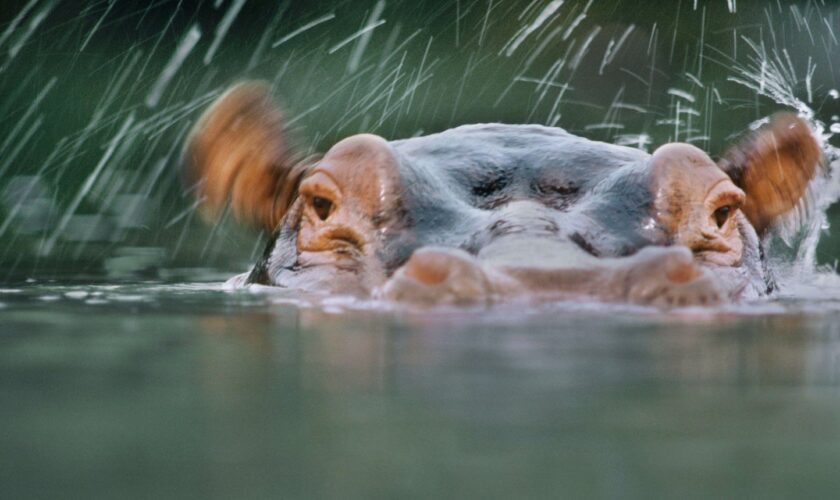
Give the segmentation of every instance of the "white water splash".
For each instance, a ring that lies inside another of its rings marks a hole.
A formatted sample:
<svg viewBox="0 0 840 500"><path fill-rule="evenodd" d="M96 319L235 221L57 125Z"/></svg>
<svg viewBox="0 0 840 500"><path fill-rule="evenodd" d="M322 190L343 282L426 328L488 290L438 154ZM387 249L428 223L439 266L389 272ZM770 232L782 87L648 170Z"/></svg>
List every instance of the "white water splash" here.
<svg viewBox="0 0 840 500"><path fill-rule="evenodd" d="M365 27L356 34L349 38L348 40L354 39L358 36L358 40L352 51L348 60L347 67L349 73L353 73L358 69L362 57L370 41L372 35L372 31L379 26L385 23L385 19L380 19L385 7L385 0L379 0L372 10Z"/></svg>
<svg viewBox="0 0 840 500"><path fill-rule="evenodd" d="M329 21L336 17L334 11L305 24L299 28L284 36L279 39L272 44L272 48L275 48L281 45L303 33L319 25Z"/></svg>
<svg viewBox="0 0 840 500"><path fill-rule="evenodd" d="M810 80L817 66L809 59L803 76L798 79L791 60L786 50L768 50L764 45L742 37L752 51L747 63L736 64L734 68L738 75L728 79L742 85L760 95L769 98L778 104L792 108L811 125L824 154L824 162L800 203L776 224L774 232L784 245L770 244L769 257L779 272L779 277L786 296L808 296L810 287L817 283L818 288L833 287L840 293L840 277L832 270L819 268L817 261L817 247L821 234L829 228L827 209L840 199L840 150L829 144L829 140L840 130L836 123L828 127L815 116L815 112L809 103L814 99ZM795 87L798 81L805 81L807 98L803 100L797 96ZM753 123L751 128L757 128L766 123L766 119Z"/></svg>
<svg viewBox="0 0 840 500"><path fill-rule="evenodd" d="M505 51L505 55L510 57L528 36L532 34L544 24L563 4L565 0L554 0L544 7L542 11L537 15L533 22L521 29L517 36L515 36L510 44Z"/></svg>
<svg viewBox="0 0 840 500"><path fill-rule="evenodd" d="M195 23L188 32L182 39L175 51L156 82L152 87L145 101L146 106L153 109L159 102L168 85L201 38L201 29Z"/></svg>
<svg viewBox="0 0 840 500"><path fill-rule="evenodd" d="M66 210L49 239L44 242L42 249L42 254L49 254L53 249L58 238L65 229L81 203L90 191L98 177L108 163L117 147L122 145L135 120L135 116L133 113L128 116L119 130L110 143L106 151L97 165L87 178Z"/></svg>
<svg viewBox="0 0 840 500"><path fill-rule="evenodd" d="M223 41L233 23L240 12L246 1L247 0L236 0L231 6L223 18L218 25L215 31L215 36L211 45L208 49L203 59L203 63L206 65L210 64L216 52Z"/></svg>
<svg viewBox="0 0 840 500"><path fill-rule="evenodd" d="M24 46L35 31L47 17L50 13L55 5L54 1L44 6L31 20L28 27L12 46L8 51L9 59L15 58L23 46Z"/></svg>

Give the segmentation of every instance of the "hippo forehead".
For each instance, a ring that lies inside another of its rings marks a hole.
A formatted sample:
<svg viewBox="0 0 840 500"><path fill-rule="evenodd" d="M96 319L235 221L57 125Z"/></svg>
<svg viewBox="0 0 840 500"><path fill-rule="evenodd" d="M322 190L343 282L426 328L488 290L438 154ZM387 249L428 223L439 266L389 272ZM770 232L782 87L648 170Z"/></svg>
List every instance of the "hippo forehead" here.
<svg viewBox="0 0 840 500"><path fill-rule="evenodd" d="M647 159L650 155L640 150L593 141L575 136L559 128L530 125L481 124L458 127L438 134L390 142L401 159L404 169L420 175L438 176L443 180L454 182L454 186L467 188L479 195L511 185L565 182L584 190L596 184L616 168Z"/></svg>
<svg viewBox="0 0 840 500"><path fill-rule="evenodd" d="M572 135L561 129L532 125L512 125L489 124L465 126L428 136L390 142L397 155L404 194L418 206L430 205L441 208L457 205L462 209L471 206L480 209L491 209L509 201L530 199L563 208L592 189L620 168L645 162L649 155L639 150L592 141Z"/></svg>
<svg viewBox="0 0 840 500"><path fill-rule="evenodd" d="M650 240L638 234L649 211L651 199L647 174L648 154L640 150L593 141L572 135L562 129L532 125L481 124L465 126L432 135L391 142L399 174L401 230L393 232L390 244L392 256L383 255L384 260L400 261L415 247L431 244L458 247L475 252L500 232L553 232L566 237L583 235L604 254L627 253Z"/></svg>

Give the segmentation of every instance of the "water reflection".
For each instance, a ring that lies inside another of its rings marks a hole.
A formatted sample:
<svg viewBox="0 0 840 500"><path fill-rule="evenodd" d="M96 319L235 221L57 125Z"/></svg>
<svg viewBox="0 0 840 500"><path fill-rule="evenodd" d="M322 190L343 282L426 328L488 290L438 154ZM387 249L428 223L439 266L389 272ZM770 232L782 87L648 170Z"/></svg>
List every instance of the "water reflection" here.
<svg viewBox="0 0 840 500"><path fill-rule="evenodd" d="M0 492L7 499L37 491L50 495L190 497L386 497L424 496L552 497L561 492L570 496L719 496L741 492L770 497L792 493L827 494L839 486L834 469L840 455L840 402L837 398L840 331L836 313L805 314L782 303L775 314L690 311L667 315L583 305L530 311L389 312L284 304L276 294L228 293L217 287L116 286L73 287L34 285L1 295L0 364ZM44 310L42 297L55 297Z"/></svg>

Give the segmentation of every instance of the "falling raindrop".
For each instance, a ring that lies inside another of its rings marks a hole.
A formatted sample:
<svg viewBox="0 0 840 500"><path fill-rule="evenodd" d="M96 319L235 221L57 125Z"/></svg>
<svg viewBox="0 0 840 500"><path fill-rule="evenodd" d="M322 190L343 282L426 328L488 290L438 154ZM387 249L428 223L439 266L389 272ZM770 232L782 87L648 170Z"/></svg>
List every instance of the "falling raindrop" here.
<svg viewBox="0 0 840 500"><path fill-rule="evenodd" d="M175 51L146 98L145 103L148 107L153 108L159 103L163 93L188 56L201 38L201 31L198 25L194 24L180 42Z"/></svg>

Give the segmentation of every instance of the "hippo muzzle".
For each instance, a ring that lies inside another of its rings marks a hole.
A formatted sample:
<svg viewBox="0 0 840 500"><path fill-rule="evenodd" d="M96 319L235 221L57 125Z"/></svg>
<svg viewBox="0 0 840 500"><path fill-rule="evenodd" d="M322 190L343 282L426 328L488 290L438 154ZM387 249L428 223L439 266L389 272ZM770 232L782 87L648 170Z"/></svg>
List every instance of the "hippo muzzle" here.
<svg viewBox="0 0 840 500"><path fill-rule="evenodd" d="M282 118L262 84L246 83L232 88L206 112L191 134L186 151L186 173L212 214L227 202L241 219L261 226L273 234L265 253L251 272L235 279L238 284L258 283L312 291L346 293L421 304L463 304L515 299L553 300L582 297L665 306L705 304L762 296L773 287L763 259L760 242L776 220L799 203L822 158L819 145L807 124L793 115L779 115L715 162L706 153L689 144L666 144L653 153L587 140L553 127L493 124L465 126L428 136L390 142L376 135L360 134L339 142L318 159L300 159L288 148Z"/></svg>

